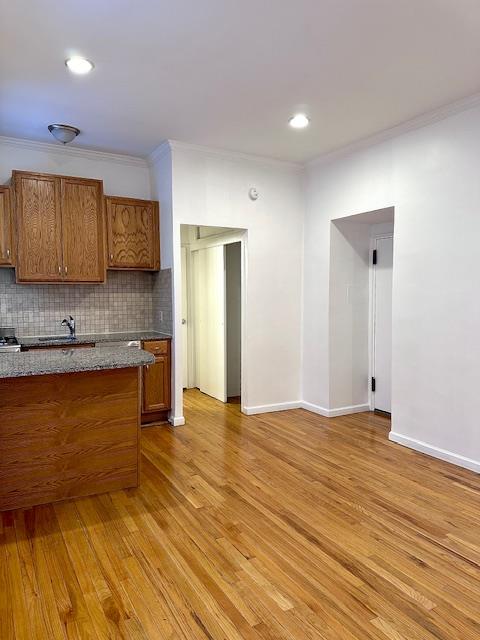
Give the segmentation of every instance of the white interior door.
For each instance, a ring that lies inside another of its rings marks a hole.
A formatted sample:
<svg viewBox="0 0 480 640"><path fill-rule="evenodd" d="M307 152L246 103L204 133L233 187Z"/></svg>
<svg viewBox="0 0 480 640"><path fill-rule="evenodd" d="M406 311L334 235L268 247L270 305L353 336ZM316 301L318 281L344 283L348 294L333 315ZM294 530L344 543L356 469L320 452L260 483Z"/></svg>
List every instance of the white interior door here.
<svg viewBox="0 0 480 640"><path fill-rule="evenodd" d="M183 388L187 388L189 379L188 364L188 300L187 277L187 258L186 260L187 252L186 247L181 247L181 260L182 282L182 370L182 380Z"/></svg>
<svg viewBox="0 0 480 640"><path fill-rule="evenodd" d="M375 267L375 284L374 333L374 370L373 374L375 381L374 408L386 412L391 413L391 377L392 355L392 281L393 259L393 237L376 238L375 245L377 261Z"/></svg>
<svg viewBox="0 0 480 640"><path fill-rule="evenodd" d="M226 375L226 320L225 248L223 245L199 250L194 253L194 286L195 308L195 359L196 385L203 392L223 402L227 402Z"/></svg>

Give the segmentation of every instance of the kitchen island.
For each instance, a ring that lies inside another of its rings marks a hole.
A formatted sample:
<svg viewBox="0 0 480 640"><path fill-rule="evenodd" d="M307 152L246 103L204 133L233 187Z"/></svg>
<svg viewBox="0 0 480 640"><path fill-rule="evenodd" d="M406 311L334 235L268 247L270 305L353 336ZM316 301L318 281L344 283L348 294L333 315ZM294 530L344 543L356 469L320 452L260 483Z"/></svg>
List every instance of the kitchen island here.
<svg viewBox="0 0 480 640"><path fill-rule="evenodd" d="M73 349L5 354L0 358L0 510L28 507L73 497L83 496L137 486L139 473L140 395L140 368L155 361L152 355L140 349L106 347L101 349Z"/></svg>

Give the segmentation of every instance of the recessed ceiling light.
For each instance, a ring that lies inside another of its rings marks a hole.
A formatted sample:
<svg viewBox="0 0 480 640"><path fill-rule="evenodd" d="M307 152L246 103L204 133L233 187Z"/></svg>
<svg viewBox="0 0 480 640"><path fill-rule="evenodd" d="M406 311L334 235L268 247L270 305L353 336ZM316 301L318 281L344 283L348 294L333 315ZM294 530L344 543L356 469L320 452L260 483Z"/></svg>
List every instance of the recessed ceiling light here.
<svg viewBox="0 0 480 640"><path fill-rule="evenodd" d="M73 56L75 57L68 58L65 63L69 70L76 74L81 74L81 75L89 73L94 67L93 63L85 58L78 56Z"/></svg>
<svg viewBox="0 0 480 640"><path fill-rule="evenodd" d="M309 118L304 114L303 113L299 113L292 116L289 120L289 125L293 128L298 129L302 129L308 126L310 122Z"/></svg>

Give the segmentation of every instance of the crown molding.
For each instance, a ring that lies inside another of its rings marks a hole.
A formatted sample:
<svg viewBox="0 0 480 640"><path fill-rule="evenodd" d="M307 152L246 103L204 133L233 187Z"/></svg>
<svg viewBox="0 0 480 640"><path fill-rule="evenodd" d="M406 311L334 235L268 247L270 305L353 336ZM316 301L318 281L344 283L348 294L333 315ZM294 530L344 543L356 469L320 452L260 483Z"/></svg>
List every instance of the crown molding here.
<svg viewBox="0 0 480 640"><path fill-rule="evenodd" d="M0 136L0 144L20 148L82 158L95 161L101 161L142 168L151 167L161 159L166 154L176 150L193 152L207 156L218 158L230 161L253 163L264 167L296 173L327 163L361 150L395 138L414 130L430 125L466 110L480 106L480 93L476 93L423 114L387 129L381 131L334 150L322 154L304 163L289 162L256 155L193 144L174 140L165 140L146 157L141 157L107 152L79 147L61 146L57 144L4 136Z"/></svg>
<svg viewBox="0 0 480 640"><path fill-rule="evenodd" d="M284 161L256 155L203 146L174 140L168 140L169 145L172 150L188 151L208 156L230 161L254 163L267 168L279 169L289 172L298 173L303 171L304 165L299 163Z"/></svg>
<svg viewBox="0 0 480 640"><path fill-rule="evenodd" d="M169 153L171 153L171 140L165 140L152 151L147 157L147 162L150 167L154 165L162 158Z"/></svg>
<svg viewBox="0 0 480 640"><path fill-rule="evenodd" d="M76 157L96 161L103 161L130 166L145 168L148 166L146 159L141 157L105 152L85 148L61 146L57 144L3 136L0 136L0 144L18 148L28 149L28 150L65 155L71 157Z"/></svg>
<svg viewBox="0 0 480 640"><path fill-rule="evenodd" d="M320 155L305 163L307 169L330 162L350 154L395 138L414 130L416 130L435 123L472 108L480 106L480 93L476 93L423 114L387 129L381 131L329 152Z"/></svg>

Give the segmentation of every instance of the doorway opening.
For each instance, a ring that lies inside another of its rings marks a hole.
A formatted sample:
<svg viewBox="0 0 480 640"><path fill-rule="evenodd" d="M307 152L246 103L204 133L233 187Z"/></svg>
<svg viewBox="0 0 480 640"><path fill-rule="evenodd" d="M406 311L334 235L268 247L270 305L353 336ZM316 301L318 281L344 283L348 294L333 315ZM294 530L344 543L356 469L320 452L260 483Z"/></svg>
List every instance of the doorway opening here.
<svg viewBox="0 0 480 640"><path fill-rule="evenodd" d="M202 392L224 403L242 404L242 348L244 281L243 275L246 231L242 229L188 225L181 225L182 307L182 342L183 346L182 365L183 389L197 388Z"/></svg>
<svg viewBox="0 0 480 640"><path fill-rule="evenodd" d="M333 416L371 410L375 410L391 415L392 318L392 284L393 262L394 210L391 207L331 220L330 269L330 406Z"/></svg>

